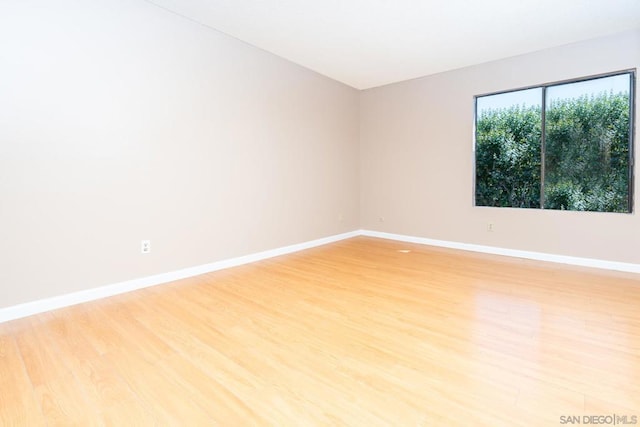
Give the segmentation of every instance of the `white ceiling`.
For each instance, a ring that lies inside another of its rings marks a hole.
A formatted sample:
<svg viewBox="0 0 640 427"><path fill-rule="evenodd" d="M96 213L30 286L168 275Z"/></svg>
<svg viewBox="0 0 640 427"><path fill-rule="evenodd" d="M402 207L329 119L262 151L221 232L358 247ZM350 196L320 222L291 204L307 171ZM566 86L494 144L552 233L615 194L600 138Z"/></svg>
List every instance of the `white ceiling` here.
<svg viewBox="0 0 640 427"><path fill-rule="evenodd" d="M155 4L277 55L358 89L364 89L565 44L629 30L640 27L640 0L148 0Z"/></svg>

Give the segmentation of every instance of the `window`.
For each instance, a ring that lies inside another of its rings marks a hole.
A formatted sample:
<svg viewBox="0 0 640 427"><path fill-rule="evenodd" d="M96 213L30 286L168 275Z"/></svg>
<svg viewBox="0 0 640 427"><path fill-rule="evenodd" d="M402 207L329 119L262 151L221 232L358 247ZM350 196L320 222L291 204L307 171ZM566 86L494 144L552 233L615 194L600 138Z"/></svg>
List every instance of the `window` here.
<svg viewBox="0 0 640 427"><path fill-rule="evenodd" d="M585 79L475 97L475 206L513 207L606 212L632 212L633 142L633 100L635 72L628 71Z"/></svg>

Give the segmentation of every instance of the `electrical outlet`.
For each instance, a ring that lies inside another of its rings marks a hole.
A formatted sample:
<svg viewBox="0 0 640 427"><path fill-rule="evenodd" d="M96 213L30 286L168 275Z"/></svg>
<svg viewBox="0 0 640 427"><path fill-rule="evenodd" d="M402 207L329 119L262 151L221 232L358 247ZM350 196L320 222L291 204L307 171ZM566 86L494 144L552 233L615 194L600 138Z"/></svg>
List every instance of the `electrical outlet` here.
<svg viewBox="0 0 640 427"><path fill-rule="evenodd" d="M338 216L338 221L340 222L344 222L344 216L341 212Z"/></svg>
<svg viewBox="0 0 640 427"><path fill-rule="evenodd" d="M487 225L487 231L489 232L493 232L494 230L494 223L489 222Z"/></svg>
<svg viewBox="0 0 640 427"><path fill-rule="evenodd" d="M141 243L141 253L144 254L150 253L151 249L150 242L150 240L142 240Z"/></svg>

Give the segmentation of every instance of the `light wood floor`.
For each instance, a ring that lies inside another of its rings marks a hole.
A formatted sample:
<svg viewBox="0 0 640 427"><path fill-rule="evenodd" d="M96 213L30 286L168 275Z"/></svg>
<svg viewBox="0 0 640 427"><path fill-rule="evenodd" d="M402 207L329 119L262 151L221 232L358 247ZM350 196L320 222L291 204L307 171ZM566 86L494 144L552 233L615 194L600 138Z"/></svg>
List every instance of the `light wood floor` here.
<svg viewBox="0 0 640 427"><path fill-rule="evenodd" d="M640 276L556 265L360 237L314 249L11 322L0 324L0 426L78 425L277 426L558 426L562 416L609 415L640 416Z"/></svg>

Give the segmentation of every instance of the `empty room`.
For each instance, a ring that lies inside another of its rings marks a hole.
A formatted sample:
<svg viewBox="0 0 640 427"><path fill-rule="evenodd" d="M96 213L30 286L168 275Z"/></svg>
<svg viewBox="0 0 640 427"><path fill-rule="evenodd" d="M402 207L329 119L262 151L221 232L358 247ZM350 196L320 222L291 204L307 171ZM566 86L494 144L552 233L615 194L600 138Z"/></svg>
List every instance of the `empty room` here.
<svg viewBox="0 0 640 427"><path fill-rule="evenodd" d="M339 1L277 0L0 0L0 426L489 426L640 425L640 246L637 69L640 65L640 3L636 0Z"/></svg>

